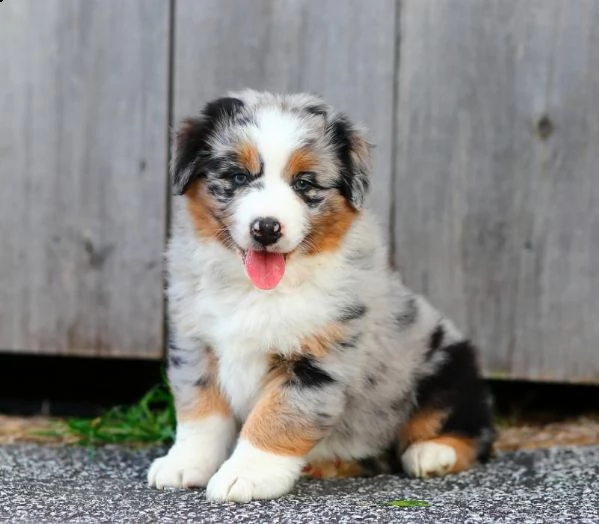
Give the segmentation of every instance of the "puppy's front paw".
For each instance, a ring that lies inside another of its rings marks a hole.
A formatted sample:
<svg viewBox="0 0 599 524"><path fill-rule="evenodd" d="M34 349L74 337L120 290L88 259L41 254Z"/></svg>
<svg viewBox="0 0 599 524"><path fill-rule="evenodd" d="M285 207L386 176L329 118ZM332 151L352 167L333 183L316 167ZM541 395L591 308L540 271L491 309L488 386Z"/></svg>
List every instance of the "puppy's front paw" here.
<svg viewBox="0 0 599 524"><path fill-rule="evenodd" d="M207 485L208 481L218 467L211 458L205 456L205 453L196 448L190 449L187 445L175 444L171 449L166 456L155 459L150 468L148 474L148 484L159 489L170 487L179 488L204 487Z"/></svg>
<svg viewBox="0 0 599 524"><path fill-rule="evenodd" d="M457 460L457 454L453 447L445 444L424 441L415 443L408 447L402 456L402 463L405 473L411 476L425 478L435 476L443 475L451 471L456 464Z"/></svg>
<svg viewBox="0 0 599 524"><path fill-rule="evenodd" d="M166 456L154 460L148 472L147 478L149 486L161 489L168 487L182 488L199 487L205 487L209 480L226 458L235 429L234 421L230 419L212 417L201 422L192 424L188 423L180 425L177 429L177 440Z"/></svg>
<svg viewBox="0 0 599 524"><path fill-rule="evenodd" d="M260 450L246 442L240 441L232 457L226 461L208 483L206 494L208 500L217 501L224 501L247 502L258 499L271 499L279 497L287 493L291 490L299 476L305 462L303 458L278 455Z"/></svg>

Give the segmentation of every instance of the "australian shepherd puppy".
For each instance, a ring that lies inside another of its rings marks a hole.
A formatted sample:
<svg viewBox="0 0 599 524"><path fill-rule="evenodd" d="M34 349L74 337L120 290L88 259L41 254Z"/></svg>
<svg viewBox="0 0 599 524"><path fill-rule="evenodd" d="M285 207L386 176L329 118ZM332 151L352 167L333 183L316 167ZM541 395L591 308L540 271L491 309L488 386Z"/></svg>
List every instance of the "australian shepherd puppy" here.
<svg viewBox="0 0 599 524"><path fill-rule="evenodd" d="M170 333L169 376L177 411L176 441L166 456L155 460L147 474L151 487L205 487L208 500L244 502L272 498L288 493L302 474L319 477L364 475L401 470L410 476L425 477L461 471L489 457L494 435L489 398L479 374L475 348L453 325L420 296L407 289L389 265L387 251L377 223L363 205L370 182L370 148L359 130L345 117L316 97L304 94L280 95L247 90L209 103L198 117L185 120L177 132L172 170L176 194L172 230L167 256Z"/></svg>

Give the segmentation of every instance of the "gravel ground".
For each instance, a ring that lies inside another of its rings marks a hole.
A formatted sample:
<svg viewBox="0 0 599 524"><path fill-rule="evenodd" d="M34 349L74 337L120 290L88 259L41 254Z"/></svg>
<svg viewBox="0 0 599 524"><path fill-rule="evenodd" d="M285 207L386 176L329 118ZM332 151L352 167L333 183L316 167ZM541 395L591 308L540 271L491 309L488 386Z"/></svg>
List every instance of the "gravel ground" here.
<svg viewBox="0 0 599 524"><path fill-rule="evenodd" d="M141 450L112 447L90 450L80 448L21 444L0 446L0 519L12 522L211 522L219 523L238 522L256 523L267 522L311 523L400 522L424 523L437 522L572 522L599 523L599 446L532 450L501 454L489 464L459 475L423 481L388 475L374 478L330 481L303 480L290 495L275 501L255 502L245 505L207 503L202 491L177 490L155 491L145 486L145 472L151 459L163 451L157 448ZM430 508L407 508L387 507L385 503L397 499L415 499L428 501Z"/></svg>

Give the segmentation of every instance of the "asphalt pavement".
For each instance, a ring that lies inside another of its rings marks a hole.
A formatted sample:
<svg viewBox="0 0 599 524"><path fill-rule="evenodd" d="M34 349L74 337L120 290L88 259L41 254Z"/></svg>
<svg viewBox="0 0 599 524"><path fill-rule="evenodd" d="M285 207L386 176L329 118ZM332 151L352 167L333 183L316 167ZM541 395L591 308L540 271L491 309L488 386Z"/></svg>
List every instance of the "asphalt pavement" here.
<svg viewBox="0 0 599 524"><path fill-rule="evenodd" d="M164 452L158 448L135 450L122 447L109 447L94 449L29 445L0 446L0 520L12 522L51 523L76 522L147 522L324 523L401 522L421 523L444 522L474 523L482 522L529 523L556 522L599 523L599 447L559 448L501 454L488 464L464 473L436 479L416 480L400 476L384 475L367 479L329 480L302 480L291 494L274 501L258 501L243 505L210 503L205 500L203 490L177 490L157 491L146 486L145 475L151 460ZM422 507L399 507L386 505L393 501L404 506L421 500Z"/></svg>

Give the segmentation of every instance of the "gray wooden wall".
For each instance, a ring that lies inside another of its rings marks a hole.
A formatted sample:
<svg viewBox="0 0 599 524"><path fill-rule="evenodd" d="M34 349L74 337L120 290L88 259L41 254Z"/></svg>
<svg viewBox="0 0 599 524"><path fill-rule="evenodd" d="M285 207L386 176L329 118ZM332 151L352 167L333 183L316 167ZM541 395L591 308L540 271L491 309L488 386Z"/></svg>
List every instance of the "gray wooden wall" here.
<svg viewBox="0 0 599 524"><path fill-rule="evenodd" d="M0 6L0 347L4 351L159 358L163 349L162 255L168 216L167 127L226 90L245 87L316 91L370 129L369 138L377 144L372 201L392 245L393 259L410 286L426 294L480 344L487 376L599 383L599 2L592 0L90 0L6 0Z"/></svg>

